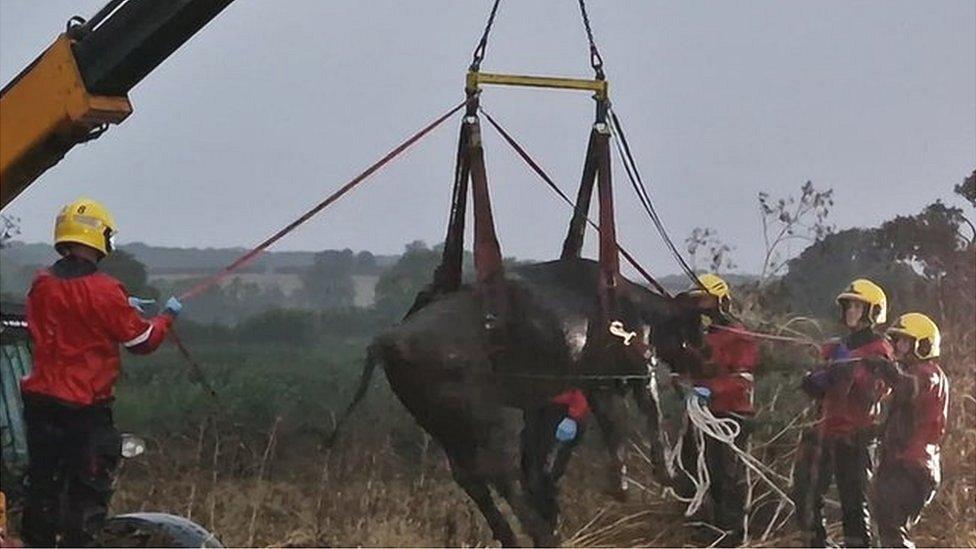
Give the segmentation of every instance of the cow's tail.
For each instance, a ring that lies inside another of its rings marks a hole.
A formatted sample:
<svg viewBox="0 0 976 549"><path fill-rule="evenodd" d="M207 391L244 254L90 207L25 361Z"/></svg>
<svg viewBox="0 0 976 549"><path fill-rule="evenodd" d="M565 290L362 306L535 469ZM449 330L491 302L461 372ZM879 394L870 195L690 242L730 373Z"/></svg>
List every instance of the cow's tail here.
<svg viewBox="0 0 976 549"><path fill-rule="evenodd" d="M326 443L327 448L333 447L340 434L342 427L365 396L369 388L376 365L380 362L379 350L378 346L374 343L367 348L367 353L359 384L352 400L337 422L333 431Z"/></svg>

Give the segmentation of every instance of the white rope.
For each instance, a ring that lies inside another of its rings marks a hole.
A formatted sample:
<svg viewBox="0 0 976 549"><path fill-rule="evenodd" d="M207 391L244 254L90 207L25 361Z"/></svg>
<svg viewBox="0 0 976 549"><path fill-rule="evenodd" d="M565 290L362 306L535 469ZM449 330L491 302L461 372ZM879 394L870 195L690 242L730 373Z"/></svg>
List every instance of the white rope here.
<svg viewBox="0 0 976 549"><path fill-rule="evenodd" d="M678 500L688 504L684 516L691 516L700 508L710 485L710 481L705 458L704 436L708 436L730 447L747 468L753 472L787 503L793 506L793 500L766 475L777 476L775 472L764 465L756 458L736 445L734 440L739 436L741 429L740 425L734 418L717 418L696 394L688 394L685 399L687 412L682 434L671 449L665 451L666 465L669 473L673 479L678 469L687 476L695 487L695 494L689 498L683 498L670 488L666 490ZM691 474L685 469L680 457L685 430L690 427L695 428L695 434L698 447L698 453L695 473Z"/></svg>
<svg viewBox="0 0 976 549"><path fill-rule="evenodd" d="M686 408L689 412L686 416L681 430L673 447L665 449L665 464L670 478L675 478L679 472L689 479L695 490L691 497L682 497L670 487L665 488L665 495L669 495L682 502L688 504L684 514L688 517L692 516L702 505L710 487L710 476L705 457L705 448L704 431L694 425L691 413L691 400L697 400L697 396L689 395L686 400ZM695 472L691 473L685 467L681 456L685 437L689 428L693 428L697 450Z"/></svg>

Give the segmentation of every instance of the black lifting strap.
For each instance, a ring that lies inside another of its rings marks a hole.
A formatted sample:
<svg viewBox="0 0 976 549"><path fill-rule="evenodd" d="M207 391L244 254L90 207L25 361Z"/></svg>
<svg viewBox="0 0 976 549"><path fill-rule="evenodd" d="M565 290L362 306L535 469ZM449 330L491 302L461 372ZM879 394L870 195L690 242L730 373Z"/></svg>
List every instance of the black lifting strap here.
<svg viewBox="0 0 976 549"><path fill-rule="evenodd" d="M478 98L475 92L469 90L468 110L461 124L456 161L451 210L441 263L435 272L433 287L434 292L449 292L457 289L461 286L467 193L471 188L474 215L474 250L477 279L480 286L490 286L501 279L503 271L502 257L494 225L478 117Z"/></svg>
<svg viewBox="0 0 976 549"><path fill-rule="evenodd" d="M433 287L439 292L448 292L455 291L460 288L462 280L463 250L468 187L470 172L470 164L468 160L468 144L470 137L470 128L468 124L462 122L459 136L450 214L441 263L435 270Z"/></svg>

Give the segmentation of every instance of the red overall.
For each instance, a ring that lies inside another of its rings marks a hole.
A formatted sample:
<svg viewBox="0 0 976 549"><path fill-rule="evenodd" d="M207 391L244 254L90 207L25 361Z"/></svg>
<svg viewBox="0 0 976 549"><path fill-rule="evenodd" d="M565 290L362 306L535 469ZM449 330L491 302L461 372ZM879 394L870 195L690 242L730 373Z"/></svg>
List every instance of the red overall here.
<svg viewBox="0 0 976 549"><path fill-rule="evenodd" d="M755 339L747 335L731 331L713 328L705 336L705 344L711 352L703 367L710 370L707 375L702 371L692 371L692 378L694 385L707 387L712 393L708 408L715 414L734 413L748 415L754 414L753 401L754 371L758 363L759 353L758 345ZM730 328L741 331L745 328L740 324L732 324Z"/></svg>
<svg viewBox="0 0 976 549"><path fill-rule="evenodd" d="M740 434L734 441L736 446L744 449L748 443L749 431L745 419L753 415L754 374L759 358L759 347L756 339L743 333L745 327L739 323L730 323L727 330L720 326L711 326L704 337L704 347L689 368L689 372L693 385L710 389L708 408L717 417L734 420L739 424ZM733 450L725 444L706 436L704 454L710 479L709 494L713 502L714 524L726 532L725 541L733 545L740 543L743 535L742 526L746 495L745 468ZM681 463L686 470L693 470L699 450L694 430L689 425L682 442ZM678 491L683 495L693 494L693 487L680 475Z"/></svg>
<svg viewBox="0 0 976 549"><path fill-rule="evenodd" d="M895 380L890 414L886 422L881 443L881 461L873 487L872 495L882 547L915 547L909 538L911 528L918 520L923 509L932 498L941 480L940 447L945 434L948 409L949 382L945 374L935 362L930 361L902 367L904 372Z"/></svg>
<svg viewBox="0 0 976 549"><path fill-rule="evenodd" d="M794 499L797 505L797 516L802 528L810 534L810 545L824 547L828 542L823 512L825 495L835 477L840 498L845 547L869 547L871 543L870 532L870 517L867 501L867 492L873 469L872 450L876 443L876 423L881 401L888 389L867 363L848 360L873 357L887 359L892 358L892 347L886 339L867 328L851 334L846 339L824 345L823 356L828 361L836 361L808 373L803 380L803 389L811 396L819 400L820 421L815 430L804 434L794 475Z"/></svg>
<svg viewBox="0 0 976 549"><path fill-rule="evenodd" d="M130 306L123 286L116 279L98 272L94 263L68 256L36 275L27 299L27 322L33 345L33 369L21 382L29 452L28 485L21 529L24 541L31 546L88 546L101 528L106 515L121 451L121 437L114 427L111 404L120 366L119 344L136 353L149 353L161 344L172 322L171 316L163 315L145 320Z"/></svg>

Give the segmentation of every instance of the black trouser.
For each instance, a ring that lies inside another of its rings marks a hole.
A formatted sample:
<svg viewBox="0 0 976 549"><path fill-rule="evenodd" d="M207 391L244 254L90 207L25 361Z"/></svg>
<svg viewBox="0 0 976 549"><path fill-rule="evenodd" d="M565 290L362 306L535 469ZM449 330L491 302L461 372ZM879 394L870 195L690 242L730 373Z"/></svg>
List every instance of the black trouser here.
<svg viewBox="0 0 976 549"><path fill-rule="evenodd" d="M557 496L558 492L558 482L564 473L574 448L582 437L584 426L582 421L578 422L577 436L571 441L565 443L557 441L555 437L557 425L567 416L566 405L549 404L541 408L524 411L524 425L521 435L521 464L525 486L537 509L550 526L554 529L559 512Z"/></svg>
<svg viewBox="0 0 976 549"><path fill-rule="evenodd" d="M728 445L705 435L705 459L710 479L709 494L713 502L714 514L714 525L727 532L727 536L723 543L740 543L743 533L743 522L746 500L745 465ZM689 425L685 432L682 442L681 461L686 471L693 472L697 464L698 445L694 427ZM749 436L749 425L739 416L720 413L715 413L715 417L733 419L739 424L740 432L734 443L741 449L745 449ZM690 497L693 488L686 486L680 490ZM685 479L684 474L679 474L679 478Z"/></svg>
<svg viewBox="0 0 976 549"><path fill-rule="evenodd" d="M90 544L104 522L113 488L114 476L121 455L121 437L114 428L111 408L104 406L75 408L30 395L24 395L29 458L27 491L21 534L29 546L84 546Z"/></svg>
<svg viewBox="0 0 976 549"><path fill-rule="evenodd" d="M914 543L909 539L910 530L919 519L921 512L934 496L938 484L934 476L928 469L908 467L900 463L883 461L872 485L872 506L875 513L881 543L883 547L892 547L915 548Z"/></svg>
<svg viewBox="0 0 976 549"><path fill-rule="evenodd" d="M870 518L867 502L867 493L873 469L873 453L876 442L870 432L847 437L820 436L817 426L803 433L793 479L794 489L793 495L801 528L810 535L809 544L813 547L825 547L828 543L825 519L823 515L824 499L832 480L836 479L841 506L845 547L871 547Z"/></svg>

